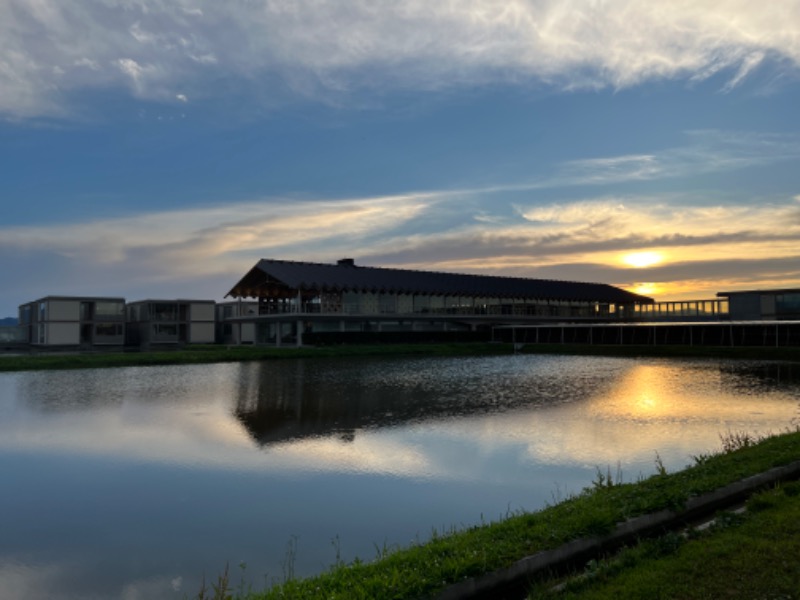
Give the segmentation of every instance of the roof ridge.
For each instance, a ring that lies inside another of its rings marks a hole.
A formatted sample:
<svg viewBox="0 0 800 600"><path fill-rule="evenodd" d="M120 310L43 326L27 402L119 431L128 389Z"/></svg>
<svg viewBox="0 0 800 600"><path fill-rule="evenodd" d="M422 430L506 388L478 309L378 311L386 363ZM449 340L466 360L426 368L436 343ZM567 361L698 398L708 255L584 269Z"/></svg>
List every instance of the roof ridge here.
<svg viewBox="0 0 800 600"><path fill-rule="evenodd" d="M533 277L526 277L515 275L499 275L442 271L437 271L422 269L415 269L354 264L348 266L357 268L363 270L374 270L397 271L411 273L417 273L435 275L448 275L462 277L467 277L486 278L504 280L512 280L525 282L536 281L555 283L594 285L610 287L618 289L610 284L602 282L590 282L567 279L560 279ZM276 259L262 259L262 261L273 263L282 263L298 265L305 265L336 268L343 266L336 263L328 263L298 260Z"/></svg>
<svg viewBox="0 0 800 600"><path fill-rule="evenodd" d="M443 295L458 295L474 297L533 298L588 302L633 303L653 303L653 299L607 283L487 274L357 265L353 258L341 259L334 263L262 258L227 295L244 291L257 296L257 290L274 279L287 288L313 290L352 290Z"/></svg>

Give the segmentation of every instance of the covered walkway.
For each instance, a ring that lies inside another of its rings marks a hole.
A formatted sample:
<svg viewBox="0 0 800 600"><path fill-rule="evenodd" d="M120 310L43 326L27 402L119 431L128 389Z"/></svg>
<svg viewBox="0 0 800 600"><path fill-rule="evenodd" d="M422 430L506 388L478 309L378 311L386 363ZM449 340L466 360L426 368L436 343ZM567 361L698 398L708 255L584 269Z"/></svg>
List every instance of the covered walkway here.
<svg viewBox="0 0 800 600"><path fill-rule="evenodd" d="M656 345L783 347L800 347L800 321L708 321L704 322L599 323L572 323L498 326L493 329L493 340L518 344Z"/></svg>

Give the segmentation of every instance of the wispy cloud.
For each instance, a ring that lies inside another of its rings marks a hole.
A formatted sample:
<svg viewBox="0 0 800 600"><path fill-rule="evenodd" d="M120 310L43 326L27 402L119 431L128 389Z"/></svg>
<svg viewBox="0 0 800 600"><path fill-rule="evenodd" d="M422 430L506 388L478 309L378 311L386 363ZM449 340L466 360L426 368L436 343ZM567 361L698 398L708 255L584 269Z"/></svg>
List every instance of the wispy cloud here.
<svg viewBox="0 0 800 600"><path fill-rule="evenodd" d="M218 83L223 76L230 86L259 91L260 102L279 102L276 80L291 93L327 100L389 89L433 89L490 83L541 84L564 90L631 87L646 81L673 78L695 81L726 73L720 89L725 93L741 85L758 68L797 70L800 60L800 2L788 0L757 4L743 0L713 1L638 2L633 0L612 2L505 0L473 0L456 3L433 3L420 0L378 4L364 0L345 3L322 0L264 0L220 3L210 0L84 2L80 0L7 0L0 7L0 113L15 118L62 114L74 108L70 103L72 92L101 88L126 88L139 97L174 103L179 93L201 98L221 93Z"/></svg>
<svg viewBox="0 0 800 600"><path fill-rule="evenodd" d="M372 262L414 268L430 268L491 274L498 273L530 277L599 281L632 287L643 281L658 282L661 296L674 297L688 294L695 297L704 290L719 291L723 288L757 287L765 284L787 286L800 283L800 198L746 205L714 204L676 205L673 198L632 196L569 201L520 209L520 222L488 227L484 225L404 238L397 236L365 253ZM632 269L624 260L630 253L654 250L663 256L663 262L645 269Z"/></svg>
<svg viewBox="0 0 800 600"><path fill-rule="evenodd" d="M755 286L765 279L800 282L800 197L745 205L710 204L679 207L671 197L604 197L521 207L515 219L493 219L486 205L475 209L476 220L450 226L436 216L442 212L465 210L460 198L433 194L321 202L262 202L174 212L145 214L124 219L0 230L0 248L20 266L33 270L43 253L58 271L46 277L47 293L76 293L90 288L111 296L135 280L148 289L160 280L172 286L172 296L179 282L202 281L209 285L207 295L218 297L260 257L331 261L342 256L356 256L361 264L606 282L630 287L641 281L660 282L664 294L675 294L683 280L705 278L712 282L733 282L732 275ZM626 255L646 250L662 253L664 261L647 269L633 269L623 261ZM438 226L421 234L412 224L419 220L438 222Z"/></svg>
<svg viewBox="0 0 800 600"><path fill-rule="evenodd" d="M180 211L145 213L122 218L49 225L0 228L0 271L13 274L13 283L0 290L0 314L14 314L17 305L48 294L99 295L120 295L132 300L147 297L198 297L220 299L242 274L261 257L315 260L329 262L396 230L426 211L433 201L422 196L394 196L320 202L273 199Z"/></svg>
<svg viewBox="0 0 800 600"><path fill-rule="evenodd" d="M761 133L746 131L709 130L685 131L687 143L654 153L577 159L550 166L547 172L526 181L500 184L453 192L463 194L481 194L505 192L516 192L585 186L599 186L686 177L737 170L800 159L800 136L789 133Z"/></svg>
<svg viewBox="0 0 800 600"><path fill-rule="evenodd" d="M473 189L443 190L349 199L268 198L250 202L219 202L215 205L64 224L0 227L0 267L16 274L14 287L0 294L15 306L36 294L81 293L142 296L141 290L164 289L170 297L190 287L202 296L219 297L260 257L329 261L354 255L362 264L606 282L631 287L646 281L659 284L659 296L671 297L683 293L691 280L695 294L709 286L735 288L744 286L799 285L800 243L800 196L743 197L732 192L709 197L692 192L648 193L622 192L614 183L694 176L709 171L722 172L771 164L800 156L800 142L793 136L711 131L691 132L689 144L655 153L572 161L553 166L553 173L532 181ZM644 251L660 252L665 261L643 269L633 269L623 260L627 254Z"/></svg>
<svg viewBox="0 0 800 600"><path fill-rule="evenodd" d="M114 268L125 265L135 271L149 270L153 278L165 275L184 277L211 272L225 272L233 262L240 268L243 262L253 261L265 254L273 254L304 245L314 248L328 245L356 243L360 239L375 237L396 229L423 212L433 201L430 196L414 195L321 202L269 200L179 211L147 213L129 217L70 224L19 227L0 229L0 246L5 252L19 256L37 253L50 253L87 268Z"/></svg>

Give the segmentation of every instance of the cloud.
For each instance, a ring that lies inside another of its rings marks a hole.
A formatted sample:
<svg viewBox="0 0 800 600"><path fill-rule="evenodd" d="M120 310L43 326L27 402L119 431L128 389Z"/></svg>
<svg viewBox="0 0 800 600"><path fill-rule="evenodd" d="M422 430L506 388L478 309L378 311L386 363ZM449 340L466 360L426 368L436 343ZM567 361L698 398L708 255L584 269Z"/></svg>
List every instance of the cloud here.
<svg viewBox="0 0 800 600"><path fill-rule="evenodd" d="M711 169L721 173L800 157L798 140L794 136L704 131L690 133L690 144L654 154L601 157L555 165L555 175L524 183L473 189L442 190L349 199L266 198L250 202L219 202L214 205L63 224L0 227L0 268L14 274L14 284L0 294L0 301L13 309L19 304L47 294L121 295L131 298L184 295L220 298L254 261L264 257L330 262L343 256L355 256L361 264L380 266L606 282L631 288L644 281L656 284L661 300L691 294L689 281L695 286L695 294L747 287L800 287L800 276L793 264L800 264L800 195L757 198L737 194L665 193L603 192L606 185L628 181L645 168L651 178L690 177ZM628 253L654 251L664 256L665 262L634 270L625 261Z"/></svg>
<svg viewBox="0 0 800 600"><path fill-rule="evenodd" d="M728 79L719 85L724 93L740 86L758 69L796 71L800 61L800 2L792 0L755 4L746 0L650 2L586 2L582 0L473 0L456 3L432 3L421 0L376 4L366 0L343 3L326 0L265 0L225 3L208 0L82 2L78 0L8 0L0 5L0 114L15 118L61 115L72 109L75 91L130 86L133 65L136 85L129 87L136 97L167 102L176 98L178 88L198 98L231 91L218 85L220 78L261 102L282 102L281 93L330 101L394 89L429 90L499 83L544 85L563 90L631 87L648 81L678 78L696 82L720 75Z"/></svg>
<svg viewBox="0 0 800 600"><path fill-rule="evenodd" d="M702 279L718 288L757 287L768 281L783 287L800 283L800 199L736 205L718 203L677 206L671 197L614 196L521 207L516 218L490 219L486 205L475 209L480 220L449 225L437 215L466 209L460 197L434 193L323 202L307 201L288 203L276 200L137 215L124 219L0 230L0 249L18 265L28 265L49 287L41 293L101 293L105 295L128 295L122 290L164 288L173 297L193 282L203 282L209 291L203 295L219 298L258 258L283 258L330 262L342 256L355 256L361 264L407 268L605 282L630 287L642 281L659 282L662 296L684 289L680 281ZM644 269L631 269L624 259L629 253L654 250L665 257L664 262ZM413 224L420 220L440 224L422 234ZM52 275L31 265L53 264Z"/></svg>
<svg viewBox="0 0 800 600"><path fill-rule="evenodd" d="M464 195L486 194L505 192L520 192L582 186L601 186L681 178L744 169L800 159L800 136L789 133L765 133L746 131L727 131L709 129L684 132L687 144L665 149L658 153L588 158L566 161L554 166L549 166L550 171L529 180L507 184L498 184L474 189L452 191Z"/></svg>
<svg viewBox="0 0 800 600"><path fill-rule="evenodd" d="M402 267L586 281L599 281L633 288L643 281L656 282L662 299L704 296L711 292L752 287L793 287L800 283L800 201L796 197L782 201L734 205L713 203L676 205L673 198L630 196L569 201L520 209L520 221L489 227L485 224L404 238L398 236L365 250L365 259L378 264ZM664 262L645 269L631 269L624 260L628 254L653 250L664 256Z"/></svg>
<svg viewBox="0 0 800 600"><path fill-rule="evenodd" d="M80 569L80 565L75 561L69 561L69 564L50 563L33 565L23 564L14 556L0 555L0 579L3 583L5 597L9 600L22 600L26 598L45 598L55 589L59 589L58 584L62 584L68 580L70 574Z"/></svg>
<svg viewBox="0 0 800 600"><path fill-rule="evenodd" d="M347 247L359 241L379 237L421 214L434 201L430 196L412 195L322 202L275 199L177 211L148 213L121 218L66 224L0 228L0 248L7 256L30 257L46 254L57 258L62 271L66 262L76 271L94 270L100 279L124 267L128 277L141 275L152 280L235 273L262 256L293 252L319 256L331 261L330 249L338 246Z"/></svg>
<svg viewBox="0 0 800 600"><path fill-rule="evenodd" d="M162 288L168 297L193 286L205 297L220 297L245 270L262 257L330 262L342 256L356 256L361 264L603 282L630 287L644 281L659 283L660 295L669 298L688 289L687 281L692 281L696 290L750 287L786 287L800 284L800 243L800 197L736 203L670 195L613 195L546 203L515 204L516 214L507 214L503 194L461 190L339 200L290 200L277 198L76 223L0 228L0 253L15 260L0 262L9 272L36 273L36 279L11 286L28 294L89 293L142 297ZM655 250L666 258L664 263L633 271L624 261L627 253ZM33 298L15 298L13 306Z"/></svg>

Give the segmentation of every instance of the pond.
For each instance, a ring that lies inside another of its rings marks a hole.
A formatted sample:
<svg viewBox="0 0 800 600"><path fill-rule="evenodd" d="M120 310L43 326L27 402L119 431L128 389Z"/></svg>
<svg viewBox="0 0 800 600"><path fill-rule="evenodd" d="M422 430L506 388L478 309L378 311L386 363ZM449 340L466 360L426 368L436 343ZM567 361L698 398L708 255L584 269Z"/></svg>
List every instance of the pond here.
<svg viewBox="0 0 800 600"><path fill-rule="evenodd" d="M519 355L475 358L293 360L252 363L0 374L0 532L0 589L8 600L95 598L175 600L196 595L203 577L210 581L229 564L233 578L259 589L273 582L323 571L338 560L372 559L382 551L427 540L433 531L445 532L547 505L591 485L598 468L630 481L654 473L657 457L671 472L692 463L692 456L717 449L725 431L778 432L798 422L800 398L800 370L794 365L775 363Z"/></svg>

